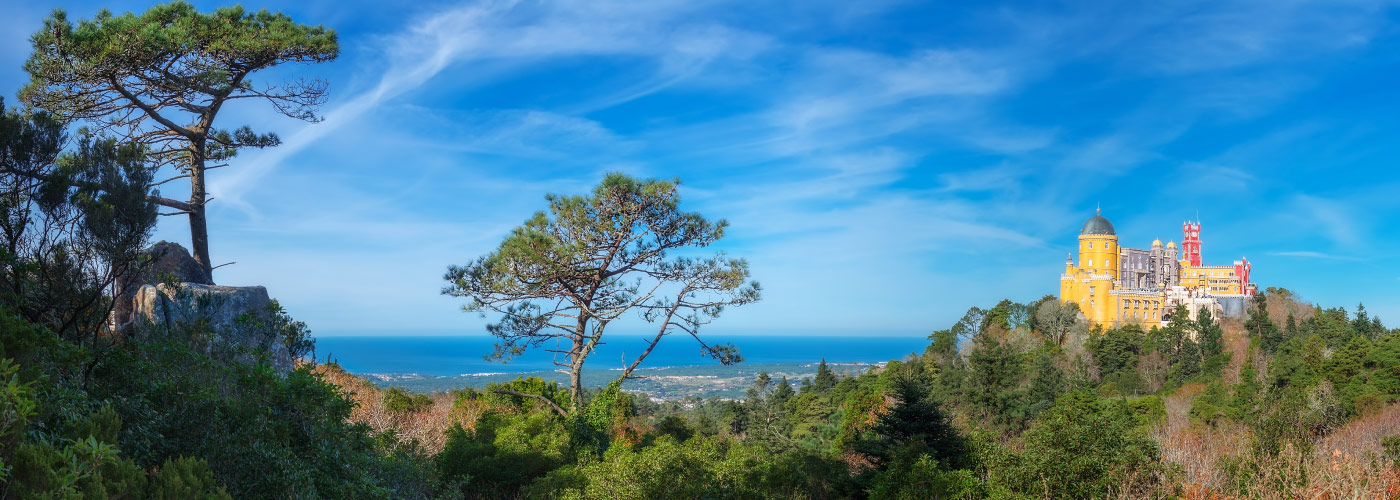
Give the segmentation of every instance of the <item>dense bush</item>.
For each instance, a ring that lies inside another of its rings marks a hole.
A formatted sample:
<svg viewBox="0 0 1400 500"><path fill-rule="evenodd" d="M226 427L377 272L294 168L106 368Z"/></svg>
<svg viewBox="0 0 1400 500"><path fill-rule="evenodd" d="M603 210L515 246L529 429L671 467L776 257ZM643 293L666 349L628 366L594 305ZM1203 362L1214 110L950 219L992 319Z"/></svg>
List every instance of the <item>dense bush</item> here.
<svg viewBox="0 0 1400 500"><path fill-rule="evenodd" d="M365 427L347 422L351 404L334 388L304 368L280 375L265 364L252 365L216 360L171 337L147 340L128 339L97 354L0 311L0 343L8 386L3 417L8 491L12 499L74 494L87 498L137 497L168 498L220 497L253 498L425 498L438 495L436 472L425 457L391 440L375 438ZM29 369L14 365L11 359L27 360Z"/></svg>

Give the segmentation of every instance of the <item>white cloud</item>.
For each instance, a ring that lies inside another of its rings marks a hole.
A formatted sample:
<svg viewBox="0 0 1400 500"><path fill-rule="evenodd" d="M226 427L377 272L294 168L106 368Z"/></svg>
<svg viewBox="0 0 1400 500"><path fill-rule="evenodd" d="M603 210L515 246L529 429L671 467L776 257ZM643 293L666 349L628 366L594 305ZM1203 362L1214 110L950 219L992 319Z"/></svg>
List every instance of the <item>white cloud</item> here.
<svg viewBox="0 0 1400 500"><path fill-rule="evenodd" d="M407 30L384 39L387 48L382 58L391 62L371 89L356 95L327 109L322 123L302 127L287 138L279 148L248 155L234 172L220 179L210 188L218 197L245 208L252 208L243 201L244 193L284 161L387 102L424 85L452 65L500 63L523 64L530 61L572 56L639 55L658 59L666 71L654 81L596 101L582 108L588 110L611 106L655 92L696 73L698 67L713 59L748 57L760 52L765 39L722 27L668 29L668 23L694 6L684 2L604 2L579 5L566 2L548 4L534 9L516 2L481 2L437 12Z"/></svg>
<svg viewBox="0 0 1400 500"><path fill-rule="evenodd" d="M1358 225L1362 223L1360 216L1347 204L1337 201L1310 195L1300 194L1293 197L1292 203L1295 208L1290 214L1292 219L1301 226L1320 233L1337 245L1346 246L1353 246L1360 242L1360 229Z"/></svg>
<svg viewBox="0 0 1400 500"><path fill-rule="evenodd" d="M1289 257L1329 260L1356 261L1362 260L1356 257L1326 253L1314 251L1275 251L1271 252L1267 252L1268 255Z"/></svg>

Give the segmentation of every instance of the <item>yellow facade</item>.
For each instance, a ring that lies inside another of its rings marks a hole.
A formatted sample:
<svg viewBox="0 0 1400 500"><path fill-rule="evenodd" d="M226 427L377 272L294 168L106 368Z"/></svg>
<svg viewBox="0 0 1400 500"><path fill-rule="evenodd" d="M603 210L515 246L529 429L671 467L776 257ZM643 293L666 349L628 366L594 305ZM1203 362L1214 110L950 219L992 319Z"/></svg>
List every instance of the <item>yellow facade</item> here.
<svg viewBox="0 0 1400 500"><path fill-rule="evenodd" d="M1163 293L1157 292L1149 292L1115 291L1115 310L1116 316L1097 323L1104 324L1137 324L1145 329L1161 324L1163 316L1167 314L1166 307L1167 301Z"/></svg>
<svg viewBox="0 0 1400 500"><path fill-rule="evenodd" d="M1211 266L1191 267L1189 262L1182 261L1180 282L1183 287L1197 290L1201 290L1211 294L1241 294L1245 291L1234 266Z"/></svg>
<svg viewBox="0 0 1400 500"><path fill-rule="evenodd" d="M1191 261L1177 258L1177 245L1172 241L1163 246L1160 240L1152 241L1151 250L1121 248L1112 224L1099 213L1086 222L1078 238L1078 259L1072 255L1067 259L1062 277L1059 297L1063 301L1077 304L1090 324L1108 327L1135 324L1147 329L1161 325L1176 305L1191 304L1194 312L1202 304L1219 306L1223 301L1239 303L1240 298L1253 293L1254 287L1248 283L1248 262L1240 261L1234 266L1193 266ZM1198 232L1199 224L1191 227Z"/></svg>
<svg viewBox="0 0 1400 500"><path fill-rule="evenodd" d="M1077 264L1071 259L1067 261L1065 273L1061 281L1061 300L1075 302L1091 323L1111 323L1116 316L1116 299L1110 296L1119 268L1119 253L1118 238L1109 222L1099 214L1086 223L1079 237L1079 259Z"/></svg>

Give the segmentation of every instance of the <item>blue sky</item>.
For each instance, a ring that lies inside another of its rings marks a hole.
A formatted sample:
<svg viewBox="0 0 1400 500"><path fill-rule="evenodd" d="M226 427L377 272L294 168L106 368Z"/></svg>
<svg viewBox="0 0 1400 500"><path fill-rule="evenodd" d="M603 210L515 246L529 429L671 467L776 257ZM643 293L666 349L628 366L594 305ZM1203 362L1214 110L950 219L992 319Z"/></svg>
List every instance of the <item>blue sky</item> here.
<svg viewBox="0 0 1400 500"><path fill-rule="evenodd" d="M222 284L261 284L318 334L480 334L482 321L438 294L446 266L488 253L510 229L544 206L545 193L583 193L609 171L682 180L686 207L733 223L721 249L748 259L766 293L763 302L727 312L709 332L918 335L950 325L969 306L1057 293L1059 274L1081 224L1101 205L1125 245L1145 248L1153 238L1180 240L1180 223L1200 214L1205 261L1220 264L1248 256L1260 286L1288 286L1310 301L1353 309L1359 301L1391 324L1400 324L1400 29L1400 10L1390 2L1352 1L975 3L809 1L767 4L717 1L423 2L396 11L379 2L343 1L245 3L339 30L343 55L332 63L287 68L263 77L321 76L333 89L322 124L296 123L250 101L222 114L224 126L248 123L283 136L281 148L244 153L230 168L212 171L211 247ZM28 36L54 6L86 19L101 8L142 11L150 4L127 2L7 2L0 6L0 90L11 98L22 83ZM188 242L186 221L166 217L156 238Z"/></svg>

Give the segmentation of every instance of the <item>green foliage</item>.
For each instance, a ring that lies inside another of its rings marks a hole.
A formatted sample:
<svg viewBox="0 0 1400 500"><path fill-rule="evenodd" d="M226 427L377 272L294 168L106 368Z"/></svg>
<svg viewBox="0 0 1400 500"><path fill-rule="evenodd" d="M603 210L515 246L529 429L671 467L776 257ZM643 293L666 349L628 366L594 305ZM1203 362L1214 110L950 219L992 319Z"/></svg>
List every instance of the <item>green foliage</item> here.
<svg viewBox="0 0 1400 500"><path fill-rule="evenodd" d="M656 427L656 432L663 435L669 436L679 442L684 442L696 433L689 425L683 417L676 415L668 415L659 422Z"/></svg>
<svg viewBox="0 0 1400 500"><path fill-rule="evenodd" d="M1138 425L1138 420L1125 402L1104 400L1089 392L1080 390L1063 395L1024 435L1024 451L999 458L1001 467L991 467L988 482L1020 494L1058 498L1102 498L1120 494L1140 496L1155 488L1162 472L1159 448Z"/></svg>
<svg viewBox="0 0 1400 500"><path fill-rule="evenodd" d="M480 395L496 406L508 406L518 408L522 408L536 404L538 400L499 392L499 390L542 396L550 400L555 404L565 408L572 407L571 398L567 389L560 387L558 383L553 381L546 381L538 377L522 377L506 383L496 383L488 384L482 391ZM476 398L476 393L472 391L471 396Z"/></svg>
<svg viewBox="0 0 1400 500"><path fill-rule="evenodd" d="M825 392L834 388L838 382L838 378L826 363L825 359L822 359L818 366L817 372L813 379L812 389L821 392Z"/></svg>
<svg viewBox="0 0 1400 500"><path fill-rule="evenodd" d="M889 499L893 500L952 499L974 499L987 497L984 484L969 469L950 469L944 466L919 443L908 443L895 450L887 467L875 475L867 491L871 500Z"/></svg>
<svg viewBox="0 0 1400 500"><path fill-rule="evenodd" d="M445 478L462 482L465 486L462 492L480 497L510 497L534 480L565 464L570 456L570 435L563 422L550 412L536 411L523 414L488 413L476 422L475 428L469 430L459 426L448 430L448 439L442 452L435 457L435 462Z"/></svg>
<svg viewBox="0 0 1400 500"><path fill-rule="evenodd" d="M1138 325L1130 325L1119 328L1109 329L1101 335L1095 336L1088 341L1086 346L1093 354L1099 368L1101 380L1106 391L1115 394L1136 394L1141 391L1143 383L1137 371L1137 363L1140 356L1144 352L1145 334Z"/></svg>
<svg viewBox="0 0 1400 500"><path fill-rule="evenodd" d="M1366 362L1367 366L1373 369L1368 381L1392 400L1400 396L1400 330L1396 330L1379 338L1372 347Z"/></svg>
<svg viewBox="0 0 1400 500"><path fill-rule="evenodd" d="M946 419L943 412L917 380L909 378L900 378L894 382L890 395L893 401L869 430L871 437L855 442L852 448L866 455L878 466L887 464L894 459L896 451L912 443L919 443L918 454L929 456L934 460L954 467L965 462L965 451L962 438Z"/></svg>
<svg viewBox="0 0 1400 500"><path fill-rule="evenodd" d="M776 453L765 447L709 438L694 438L683 443L664 436L650 446L638 448L614 447L600 461L561 468L532 485L523 496L530 498L629 499L737 499L760 498L820 499L848 498L855 495L841 462L793 452Z"/></svg>
<svg viewBox="0 0 1400 500"><path fill-rule="evenodd" d="M1235 413L1231 405L1228 393L1221 382L1217 380L1210 383L1205 390L1194 399L1189 412L1190 418L1194 421L1212 425L1233 417Z"/></svg>
<svg viewBox="0 0 1400 500"><path fill-rule="evenodd" d="M0 100L0 191L6 194L0 198L0 305L26 320L74 343L95 343L111 305L108 291L124 273L132 272L138 264L137 252L154 224L155 208L146 198L146 188L152 177L141 148L79 130L76 145L69 142L64 123L43 112L21 113L5 109Z"/></svg>
<svg viewBox="0 0 1400 500"><path fill-rule="evenodd" d="M1057 357L1054 352L1042 349L1035 354L1034 366L1026 396L1028 417L1034 418L1042 412L1052 406L1058 397L1069 389L1069 381L1064 372L1057 364Z"/></svg>
<svg viewBox="0 0 1400 500"><path fill-rule="evenodd" d="M1026 409L1023 405L1019 388L1025 372L1025 355L1006 343L987 335L980 335L974 338L974 346L968 359L968 373L966 395L974 406L993 422L1006 426L1020 426L1026 419Z"/></svg>
<svg viewBox="0 0 1400 500"><path fill-rule="evenodd" d="M148 495L149 500L229 500L233 499L218 483L203 460L188 458L167 459L153 479Z"/></svg>
<svg viewBox="0 0 1400 500"><path fill-rule="evenodd" d="M1132 412L1137 418L1138 425L1144 428L1152 428L1161 424L1165 423L1167 416L1165 402L1161 396L1151 395L1129 400L1129 406Z"/></svg>
<svg viewBox="0 0 1400 500"><path fill-rule="evenodd" d="M426 490L435 497L437 479L424 460L388 450L363 426L347 422L352 402L305 368L280 375L267 366L217 361L176 340L148 341L127 340L120 348L102 352L82 379L65 368L72 346L48 333L52 351L31 351L42 332L0 311L0 324L19 326L0 330L0 344L7 353L21 354L42 370L30 372L35 378L24 381L24 370L10 370L12 407L19 408L32 404L32 411L9 411L14 415L28 412L28 433L6 435L9 440L22 439L5 458L11 491L23 498L59 497L106 498L163 494L181 498L267 497L296 498L427 498L403 493ZM22 419L10 417L8 430L24 425ZM171 469L148 478L143 471L161 471Z"/></svg>
<svg viewBox="0 0 1400 500"><path fill-rule="evenodd" d="M1396 467L1400 467L1400 435L1391 435L1383 438L1381 443L1384 456L1395 464Z"/></svg>
<svg viewBox="0 0 1400 500"><path fill-rule="evenodd" d="M390 412L400 414L413 413L426 408L432 404L432 398L426 395L420 394L411 394L399 388L390 388L383 393L383 404L385 409Z"/></svg>
<svg viewBox="0 0 1400 500"><path fill-rule="evenodd" d="M1268 292L1256 294L1251 302L1251 307L1244 325L1246 330L1252 338L1256 340L1266 352L1274 352L1285 339L1286 332L1281 330L1273 323L1268 314L1266 306L1268 298Z"/></svg>

